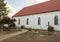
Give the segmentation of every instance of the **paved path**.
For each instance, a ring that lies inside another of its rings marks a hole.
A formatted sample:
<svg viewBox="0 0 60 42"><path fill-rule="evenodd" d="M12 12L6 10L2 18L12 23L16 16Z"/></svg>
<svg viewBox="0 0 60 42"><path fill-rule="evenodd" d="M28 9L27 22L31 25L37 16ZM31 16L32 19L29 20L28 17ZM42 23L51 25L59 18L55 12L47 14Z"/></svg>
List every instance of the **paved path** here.
<svg viewBox="0 0 60 42"><path fill-rule="evenodd" d="M0 36L0 41L1 41L8 38L21 34L27 32L27 30L24 30L17 32L5 35Z"/></svg>

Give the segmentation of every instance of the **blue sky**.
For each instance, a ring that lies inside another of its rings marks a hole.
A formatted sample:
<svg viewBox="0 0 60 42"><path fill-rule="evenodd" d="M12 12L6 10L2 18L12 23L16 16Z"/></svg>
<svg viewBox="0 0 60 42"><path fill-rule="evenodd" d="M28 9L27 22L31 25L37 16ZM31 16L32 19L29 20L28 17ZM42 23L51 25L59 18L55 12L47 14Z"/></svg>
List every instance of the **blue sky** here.
<svg viewBox="0 0 60 42"><path fill-rule="evenodd" d="M26 7L28 3L27 0L6 0L7 3L9 3L9 5L17 11L20 9L22 9L25 5Z"/></svg>
<svg viewBox="0 0 60 42"><path fill-rule="evenodd" d="M48 0L6 0L7 3L9 3L9 5L17 11L20 9L21 9L26 6L28 6L32 4L43 2Z"/></svg>

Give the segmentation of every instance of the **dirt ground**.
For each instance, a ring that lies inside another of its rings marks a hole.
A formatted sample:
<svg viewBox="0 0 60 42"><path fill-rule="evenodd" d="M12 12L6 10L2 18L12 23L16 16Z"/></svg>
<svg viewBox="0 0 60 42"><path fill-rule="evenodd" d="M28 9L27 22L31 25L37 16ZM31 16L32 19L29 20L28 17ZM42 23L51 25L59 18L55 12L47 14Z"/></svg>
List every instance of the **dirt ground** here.
<svg viewBox="0 0 60 42"><path fill-rule="evenodd" d="M12 31L2 31L4 32L0 31L0 36L12 33L17 32L19 32L15 29L10 30Z"/></svg>
<svg viewBox="0 0 60 42"><path fill-rule="evenodd" d="M60 32L55 32L51 35L48 35L47 31L42 31L38 33L30 32L28 30L28 32L21 34L11 38L1 41L2 42L60 42Z"/></svg>

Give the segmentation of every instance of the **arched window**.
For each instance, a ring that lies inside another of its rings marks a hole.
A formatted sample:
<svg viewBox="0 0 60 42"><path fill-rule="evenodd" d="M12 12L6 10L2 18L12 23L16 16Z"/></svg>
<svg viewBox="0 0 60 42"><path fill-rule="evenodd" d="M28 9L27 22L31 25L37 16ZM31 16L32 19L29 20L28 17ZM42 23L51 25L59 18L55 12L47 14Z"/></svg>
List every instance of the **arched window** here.
<svg viewBox="0 0 60 42"><path fill-rule="evenodd" d="M40 25L40 17L38 17L38 25Z"/></svg>
<svg viewBox="0 0 60 42"><path fill-rule="evenodd" d="M57 25L58 25L58 16L55 16L54 19L54 24Z"/></svg>
<svg viewBox="0 0 60 42"><path fill-rule="evenodd" d="M20 19L18 19L18 24L20 24Z"/></svg>
<svg viewBox="0 0 60 42"><path fill-rule="evenodd" d="M28 24L29 19L27 17L27 23L26 23L28 26L29 22Z"/></svg>

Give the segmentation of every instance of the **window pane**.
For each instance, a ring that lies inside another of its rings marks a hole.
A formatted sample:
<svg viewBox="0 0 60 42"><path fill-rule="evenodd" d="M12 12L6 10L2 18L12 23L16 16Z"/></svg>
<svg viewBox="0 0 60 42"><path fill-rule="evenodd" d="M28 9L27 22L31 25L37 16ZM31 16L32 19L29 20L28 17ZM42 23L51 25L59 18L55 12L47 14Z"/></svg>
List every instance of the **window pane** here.
<svg viewBox="0 0 60 42"><path fill-rule="evenodd" d="M29 19L27 17L27 25L30 24L28 23Z"/></svg>
<svg viewBox="0 0 60 42"><path fill-rule="evenodd" d="M20 24L20 19L18 19L18 24Z"/></svg>
<svg viewBox="0 0 60 42"><path fill-rule="evenodd" d="M40 16L38 19L38 25L40 25Z"/></svg>
<svg viewBox="0 0 60 42"><path fill-rule="evenodd" d="M55 16L54 20L54 24L57 25L58 25L58 16Z"/></svg>

